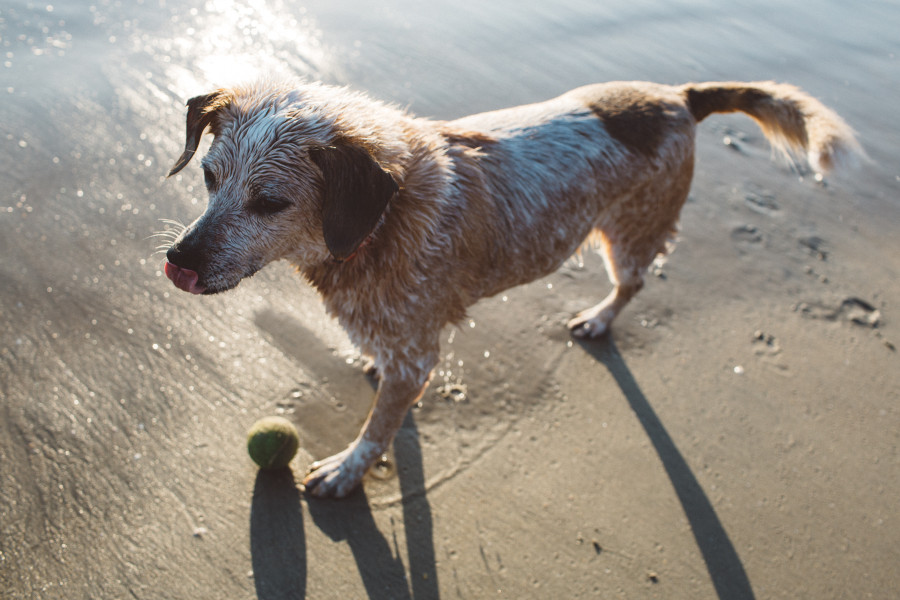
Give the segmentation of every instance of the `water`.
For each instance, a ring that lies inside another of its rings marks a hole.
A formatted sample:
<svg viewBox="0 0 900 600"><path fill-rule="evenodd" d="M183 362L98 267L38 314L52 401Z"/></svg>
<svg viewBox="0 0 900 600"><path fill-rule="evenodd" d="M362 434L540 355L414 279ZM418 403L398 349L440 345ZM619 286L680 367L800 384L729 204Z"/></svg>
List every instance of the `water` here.
<svg viewBox="0 0 900 600"><path fill-rule="evenodd" d="M864 8L821 0L812 4L688 2L441 3L434 5L411 1L334 3L202 1L70 2L5 0L0 10L0 372L0 588L14 597L159 597L152 590L172 590L172 597L202 597L213 581L223 597L236 597L253 586L242 571L203 578L223 561L239 564L247 548L216 558L197 551L196 528L244 538L250 471L241 448L245 429L258 416L285 409L296 415L307 442L308 459L341 449L364 418L370 389L356 370L354 351L335 323L326 318L315 295L283 265L274 265L227 295L199 299L177 292L161 273L167 218L187 224L203 210L205 195L196 163L169 181L164 176L182 148L183 102L190 96L261 75L293 76L353 86L424 115L445 118L547 98L583 83L619 79L657 80L782 79L803 86L842 113L860 133L876 166L859 193L859 218L874 232L896 224L898 131L886 99L900 97L895 23L900 22L896 3L866 3ZM499 298L475 310L477 326L446 345L453 382L467 390L463 402L444 401L435 392L415 413L426 457L427 484L453 477L515 427L523 408L556 399L551 376L567 339L558 322L564 318L552 290L510 294L511 313ZM374 498L389 502L396 490L374 482ZM534 352L509 350L532 338ZM531 315L511 325L510 313Z"/></svg>

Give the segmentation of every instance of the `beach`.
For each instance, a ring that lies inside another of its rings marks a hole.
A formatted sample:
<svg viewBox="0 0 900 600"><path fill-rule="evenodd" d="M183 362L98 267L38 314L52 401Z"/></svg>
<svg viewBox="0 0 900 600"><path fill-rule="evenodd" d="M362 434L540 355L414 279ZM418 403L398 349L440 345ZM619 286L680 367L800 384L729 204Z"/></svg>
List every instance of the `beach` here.
<svg viewBox="0 0 900 600"><path fill-rule="evenodd" d="M895 598L900 590L900 237L900 132L893 106L900 93L900 4L649 2L470 3L235 1L48 3L8 0L1 10L0 275L0 598L111 598L631 598L698 599ZM547 99L587 83L625 79L662 82L773 80L797 85L840 114L856 132L866 155L855 166L820 179L775 155L754 122L742 115L712 115L699 126L694 179L673 253L649 273L646 285L601 341L572 339L564 323L611 289L600 257L588 251L543 279L477 303L466 320L442 334L441 362L421 403L411 409L391 451L347 500L318 500L305 496L300 484L309 463L345 448L365 419L374 392L357 351L314 291L287 263L274 263L230 292L200 298L178 291L163 274L167 234L201 215L207 199L199 162L166 179L184 144L184 103L190 97L259 77L296 77L351 87L425 117L444 119ZM246 453L246 431L268 414L288 417L300 431L301 448L289 471L259 472Z"/></svg>

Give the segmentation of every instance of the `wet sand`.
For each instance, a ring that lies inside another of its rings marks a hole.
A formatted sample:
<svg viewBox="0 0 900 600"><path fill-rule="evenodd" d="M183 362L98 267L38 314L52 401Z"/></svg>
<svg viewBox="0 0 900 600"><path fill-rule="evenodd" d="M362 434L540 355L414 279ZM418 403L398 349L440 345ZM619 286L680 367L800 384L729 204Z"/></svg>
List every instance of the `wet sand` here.
<svg viewBox="0 0 900 600"><path fill-rule="evenodd" d="M900 588L900 457L898 449L900 382L900 243L894 234L900 219L900 137L892 100L900 94L896 4L765 3L725 8L713 3L594 3L453 5L424 9L417 3L306 5L283 1L244 7L231 2L63 6L12 0L1 9L0 166L4 187L0 209L0 597L5 598L720 598L894 598ZM178 292L161 273L164 220L193 221L205 204L197 165L168 181L163 176L181 150L184 99L263 70L350 85L428 116L445 118L547 98L584 83L620 79L662 81L774 79L799 85L839 112L856 129L870 159L850 175L821 182L774 159L754 123L740 116L712 116L701 126L695 179L676 250L618 320L609 339L584 345L570 339L563 323L609 290L601 259L589 254L546 279L480 303L469 321L445 333L442 364L421 406L411 410L387 463L369 475L361 491L341 502L308 500L296 485L309 461L341 449L357 432L373 393L352 347L309 288L283 264L272 265L228 294L199 298ZM282 413L297 424L303 441L293 472L258 473L244 451L245 432L258 417Z"/></svg>

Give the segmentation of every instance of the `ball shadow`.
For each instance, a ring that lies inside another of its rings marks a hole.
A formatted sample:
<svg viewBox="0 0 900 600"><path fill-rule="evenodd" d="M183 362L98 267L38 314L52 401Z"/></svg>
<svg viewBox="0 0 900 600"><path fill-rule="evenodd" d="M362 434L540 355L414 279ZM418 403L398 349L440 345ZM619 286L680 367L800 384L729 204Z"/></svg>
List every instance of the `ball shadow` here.
<svg viewBox="0 0 900 600"><path fill-rule="evenodd" d="M250 546L256 594L259 600L296 600L306 598L307 565L301 496L294 480L293 474L289 468L273 470L259 470L254 488L250 519Z"/></svg>

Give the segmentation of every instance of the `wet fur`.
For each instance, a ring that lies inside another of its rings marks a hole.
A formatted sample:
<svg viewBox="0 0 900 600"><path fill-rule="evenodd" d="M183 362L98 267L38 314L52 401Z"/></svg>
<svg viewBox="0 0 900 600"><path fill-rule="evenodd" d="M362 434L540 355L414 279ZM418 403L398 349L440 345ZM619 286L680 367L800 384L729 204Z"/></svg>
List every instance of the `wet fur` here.
<svg viewBox="0 0 900 600"><path fill-rule="evenodd" d="M638 82L617 82L582 87L549 101L444 121L421 119L348 90L312 84L286 85L259 84L214 92L189 100L185 152L172 170L173 175L189 162L205 129L216 136L202 163L212 178L208 210L179 237L167 255L172 265L193 271L207 293L225 291L273 260L288 259L320 292L327 308L366 357L371 357L380 378L374 404L362 431L344 452L312 465L305 481L308 491L321 496L344 496L357 485L368 467L387 449L409 406L420 398L438 360L440 331L446 324L460 321L475 301L551 273L586 242L599 245L614 289L606 299L568 322L574 336L593 337L604 334L615 316L642 286L645 269L670 241L692 179L696 124L712 112L744 111L754 117L775 146L789 153L807 153L813 168L825 170L858 148L849 129L838 116L795 87L770 83L716 83L669 86Z"/></svg>

